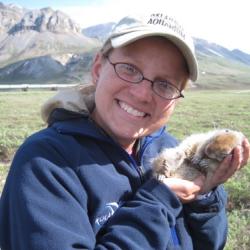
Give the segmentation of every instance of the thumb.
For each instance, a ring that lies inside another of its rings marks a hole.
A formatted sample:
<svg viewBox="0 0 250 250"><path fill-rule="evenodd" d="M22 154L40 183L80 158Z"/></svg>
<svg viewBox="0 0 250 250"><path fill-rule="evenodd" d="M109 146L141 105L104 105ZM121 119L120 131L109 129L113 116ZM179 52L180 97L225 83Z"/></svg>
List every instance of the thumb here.
<svg viewBox="0 0 250 250"><path fill-rule="evenodd" d="M197 176L193 182L195 188L196 186L198 192L199 191L200 191L204 185L205 181L205 176L203 175L199 175L198 178Z"/></svg>

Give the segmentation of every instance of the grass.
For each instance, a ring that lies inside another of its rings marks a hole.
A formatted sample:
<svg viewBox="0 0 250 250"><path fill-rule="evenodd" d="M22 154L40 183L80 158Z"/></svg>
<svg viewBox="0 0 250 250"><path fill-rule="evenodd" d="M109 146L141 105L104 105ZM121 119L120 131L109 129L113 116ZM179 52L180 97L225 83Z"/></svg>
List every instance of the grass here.
<svg viewBox="0 0 250 250"><path fill-rule="evenodd" d="M179 138L181 139L186 136L192 133L210 130L214 128L228 128L240 130L247 136L250 137L250 111L249 107L250 99L250 91L230 91L220 90L218 91L187 91L186 98L182 99L177 107L177 108L169 123L169 131Z"/></svg>
<svg viewBox="0 0 250 250"><path fill-rule="evenodd" d="M250 139L250 111L249 107L250 99L250 91L242 91L236 90L224 91L220 90L218 91L187 91L185 98L181 100L174 114L169 122L168 130L178 138L182 139L189 134L203 131L207 131L216 128L229 128L242 131ZM29 91L27 92L0 92L0 112L1 116L0 123L0 192L2 190L12 157L18 147L26 137L45 126L40 117L40 106L48 97L54 94L54 92L48 91ZM245 250L250 249L250 187L250 163L236 175L236 176L227 182L225 186L229 194L228 212L229 224L229 235L226 250Z"/></svg>
<svg viewBox="0 0 250 250"><path fill-rule="evenodd" d="M45 91L41 92L35 91L30 92L0 92L0 112L1 116L0 123L0 162L9 162L14 153L16 149L22 142L28 136L35 131L45 126L45 125L40 118L39 111L40 113L40 106L43 101L51 95L53 95L53 92Z"/></svg>

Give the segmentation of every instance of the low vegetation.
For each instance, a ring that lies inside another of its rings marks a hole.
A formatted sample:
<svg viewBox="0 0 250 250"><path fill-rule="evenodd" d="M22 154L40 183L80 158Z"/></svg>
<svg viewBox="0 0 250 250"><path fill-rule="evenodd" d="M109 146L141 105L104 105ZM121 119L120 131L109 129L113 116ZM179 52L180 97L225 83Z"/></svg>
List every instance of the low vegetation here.
<svg viewBox="0 0 250 250"><path fill-rule="evenodd" d="M185 98L181 100L174 115L169 122L168 129L174 135L181 140L186 136L192 133L206 131L216 128L229 128L242 131L250 139L250 111L249 107L250 99L250 91L244 90L231 90L229 91L187 91ZM12 157L18 147L26 137L45 126L40 117L40 105L50 96L55 92L47 91L29 91L27 92L0 92L0 112L1 116L0 123L0 192L2 190ZM225 186L229 194L228 210L229 220L229 235L226 250L245 250L250 249L250 171L250 163L233 178L227 182Z"/></svg>
<svg viewBox="0 0 250 250"><path fill-rule="evenodd" d="M250 81L249 83L250 75L250 66L246 64L226 58L218 56L206 56L203 54L198 52L197 55L200 70L199 79L196 85L198 88L203 89L235 89L235 86L237 86L237 89L248 89L249 91L250 85Z"/></svg>

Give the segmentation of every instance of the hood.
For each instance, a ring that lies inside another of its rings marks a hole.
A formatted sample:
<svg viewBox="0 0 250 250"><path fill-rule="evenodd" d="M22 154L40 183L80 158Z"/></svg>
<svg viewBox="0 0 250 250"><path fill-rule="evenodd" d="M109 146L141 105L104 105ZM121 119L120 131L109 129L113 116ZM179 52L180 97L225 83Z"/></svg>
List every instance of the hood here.
<svg viewBox="0 0 250 250"><path fill-rule="evenodd" d="M109 142L115 143L109 135L91 119L88 114L82 114L75 112L66 110L61 108L56 108L51 114L49 118L49 126L55 128L59 133L66 134L92 137L99 140L103 140ZM147 136L141 140L142 144L148 143L148 141L152 141L154 138L158 138L163 134L165 130L165 126L155 132Z"/></svg>

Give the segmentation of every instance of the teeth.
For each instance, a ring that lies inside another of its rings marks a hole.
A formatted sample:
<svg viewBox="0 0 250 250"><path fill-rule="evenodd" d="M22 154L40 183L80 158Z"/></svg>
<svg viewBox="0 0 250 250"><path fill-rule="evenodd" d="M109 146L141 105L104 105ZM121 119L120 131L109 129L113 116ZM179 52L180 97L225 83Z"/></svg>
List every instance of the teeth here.
<svg viewBox="0 0 250 250"><path fill-rule="evenodd" d="M120 102L120 105L123 110L124 110L128 113L135 116L141 117L145 116L145 113L143 112L141 112L132 108L132 107L123 102Z"/></svg>

